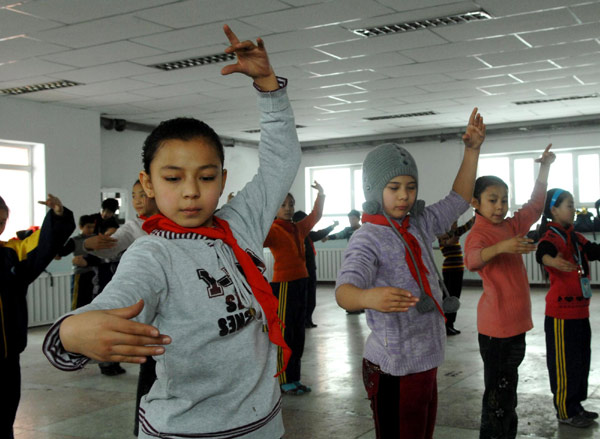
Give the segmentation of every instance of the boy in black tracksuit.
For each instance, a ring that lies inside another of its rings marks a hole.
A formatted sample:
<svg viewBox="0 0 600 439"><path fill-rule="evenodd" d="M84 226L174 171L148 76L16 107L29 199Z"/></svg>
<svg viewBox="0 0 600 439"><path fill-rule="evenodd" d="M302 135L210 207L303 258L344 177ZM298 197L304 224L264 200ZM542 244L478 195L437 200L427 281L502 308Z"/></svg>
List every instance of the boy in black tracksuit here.
<svg viewBox="0 0 600 439"><path fill-rule="evenodd" d="M47 214L41 228L23 241L0 242L0 377L2 377L2 402L3 407L0 411L0 438L13 439L13 425L20 397L20 383L21 379L19 357L26 347L28 318L26 297L28 285L34 281L58 253L75 228L72 212L62 206L59 199L50 195L45 203L51 209ZM0 196L0 216L3 220L3 225L8 215L8 208ZM5 228L1 226L0 233Z"/></svg>

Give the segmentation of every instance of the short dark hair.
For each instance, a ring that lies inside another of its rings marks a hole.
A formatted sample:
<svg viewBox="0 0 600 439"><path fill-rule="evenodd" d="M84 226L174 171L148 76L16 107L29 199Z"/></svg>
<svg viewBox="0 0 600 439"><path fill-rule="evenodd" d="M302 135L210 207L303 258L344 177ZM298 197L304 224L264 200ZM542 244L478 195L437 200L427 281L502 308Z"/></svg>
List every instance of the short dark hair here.
<svg viewBox="0 0 600 439"><path fill-rule="evenodd" d="M491 186L503 186L508 192L508 186L501 178L494 176L482 176L476 179L473 195L473 197L480 201L481 194L485 191L485 189Z"/></svg>
<svg viewBox="0 0 600 439"><path fill-rule="evenodd" d="M134 182L135 183L131 186L134 187L136 185L140 184L141 186L141 182L139 178Z"/></svg>
<svg viewBox="0 0 600 439"><path fill-rule="evenodd" d="M352 216L356 217L360 219L361 215L359 211L355 209L352 209L348 214L348 216Z"/></svg>
<svg viewBox="0 0 600 439"><path fill-rule="evenodd" d="M298 210L293 214L292 221L294 222L298 222L307 217L307 215L304 211L300 210Z"/></svg>
<svg viewBox="0 0 600 439"><path fill-rule="evenodd" d="M150 172L150 165L164 141L168 140L177 139L187 141L197 138L203 138L213 145L221 162L222 167L224 164L224 149L220 139L216 133L210 126L203 122L193 118L182 117L164 121L159 124L150 134L146 139L143 146L142 158L144 170L148 175Z"/></svg>
<svg viewBox="0 0 600 439"><path fill-rule="evenodd" d="M0 210L6 210L7 214L10 212L10 211L7 205L2 197L0 195Z"/></svg>
<svg viewBox="0 0 600 439"><path fill-rule="evenodd" d="M81 215L79 219L79 226L82 227L86 225L87 224L95 224L95 219L90 215Z"/></svg>
<svg viewBox="0 0 600 439"><path fill-rule="evenodd" d="M551 208L554 207L559 207L566 198L570 196L572 197L572 194L568 191L557 188L554 188L547 191L546 198L542 215L542 219L540 224L539 233L541 237L548 229L547 223L552 221L552 213ZM561 191L555 201L553 205L551 206L552 200L557 191Z"/></svg>
<svg viewBox="0 0 600 439"><path fill-rule="evenodd" d="M104 210L108 210L114 213L118 210L119 206L119 204L117 200L113 198L108 198L103 201L101 206L103 211Z"/></svg>

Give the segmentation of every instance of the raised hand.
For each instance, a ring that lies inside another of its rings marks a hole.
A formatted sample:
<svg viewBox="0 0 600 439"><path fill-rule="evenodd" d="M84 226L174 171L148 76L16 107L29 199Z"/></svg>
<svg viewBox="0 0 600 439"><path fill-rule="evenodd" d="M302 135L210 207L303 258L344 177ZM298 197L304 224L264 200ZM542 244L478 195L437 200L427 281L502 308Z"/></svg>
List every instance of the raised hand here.
<svg viewBox="0 0 600 439"><path fill-rule="evenodd" d="M41 204L45 205L54 211L55 215L62 216L64 209L62 203L59 198L51 194L48 194L47 199L44 201L38 201L39 204Z"/></svg>
<svg viewBox="0 0 600 439"><path fill-rule="evenodd" d="M237 63L225 66L220 72L224 75L228 75L236 72L244 74L254 79L254 82L264 91L271 91L279 88L276 77L269 61L267 53L265 49L264 42L261 38L257 38L256 44L249 40L240 42L238 38L228 25L224 25L224 31L231 45L225 49L225 53L235 53L237 58Z"/></svg>
<svg viewBox="0 0 600 439"><path fill-rule="evenodd" d="M317 190L320 195L322 195L324 194L324 190L322 186L315 180L313 184L314 185L311 185L312 188Z"/></svg>
<svg viewBox="0 0 600 439"><path fill-rule="evenodd" d="M555 161L556 157L554 153L550 151L551 146L552 148L552 143L550 143L545 149L541 157L535 160L535 162L539 163L543 166L549 166Z"/></svg>
<svg viewBox="0 0 600 439"><path fill-rule="evenodd" d="M103 234L100 234L95 236L88 238L84 241L84 248L87 250L97 250L113 248L117 244L118 240L107 235Z"/></svg>
<svg viewBox="0 0 600 439"><path fill-rule="evenodd" d="M152 326L129 320L137 315L142 311L144 304L141 300L132 306L117 309L89 311L67 317L60 326L60 337L62 344L67 351L81 354L98 361L140 363L145 362L147 356L160 355L165 352L165 348L159 345L165 345L171 343L171 338L159 333L158 329Z"/></svg>
<svg viewBox="0 0 600 439"><path fill-rule="evenodd" d="M368 308L383 312L407 312L411 307L415 306L419 299L413 296L408 290L392 287L377 287L367 290L366 293L365 299Z"/></svg>
<svg viewBox="0 0 600 439"><path fill-rule="evenodd" d="M472 112L470 116L469 121L462 139L466 147L471 149L478 150L481 146L485 138L486 132L486 126L483 122L483 117L478 113L478 109L479 108L475 107Z"/></svg>

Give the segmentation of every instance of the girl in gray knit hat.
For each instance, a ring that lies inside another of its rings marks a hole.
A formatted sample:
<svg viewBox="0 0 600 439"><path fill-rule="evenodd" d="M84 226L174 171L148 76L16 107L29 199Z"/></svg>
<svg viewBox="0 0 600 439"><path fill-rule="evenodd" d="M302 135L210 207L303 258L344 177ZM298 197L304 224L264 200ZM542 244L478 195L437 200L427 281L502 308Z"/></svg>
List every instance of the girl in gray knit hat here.
<svg viewBox="0 0 600 439"><path fill-rule="evenodd" d="M363 164L363 188L366 200L363 206L363 226L352 235L336 283L336 300L341 307L349 311L364 309L371 332L366 342L363 361L363 379L370 400L378 438L407 437L418 439L432 439L437 409L437 367L443 362L446 333L444 312L456 311L458 304L443 300L443 294L430 249L437 235L445 233L459 216L467 210L472 197L480 148L486 135L483 120L476 107L472 113L463 139L465 146L463 159L450 193L440 201L427 207L417 198L418 186L418 173L416 163L408 151L399 145L389 143L378 146L368 154Z"/></svg>

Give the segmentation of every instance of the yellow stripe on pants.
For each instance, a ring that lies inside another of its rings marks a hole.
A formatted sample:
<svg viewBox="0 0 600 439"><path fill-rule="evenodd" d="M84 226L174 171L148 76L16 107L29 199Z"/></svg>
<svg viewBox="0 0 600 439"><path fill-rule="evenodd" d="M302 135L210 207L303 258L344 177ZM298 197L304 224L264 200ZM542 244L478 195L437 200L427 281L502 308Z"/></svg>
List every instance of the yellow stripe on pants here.
<svg viewBox="0 0 600 439"><path fill-rule="evenodd" d="M556 369L557 381L555 399L559 417L567 420L568 416L566 404L567 394L567 377L566 362L564 342L564 320L560 319L554 319L554 330L556 359Z"/></svg>
<svg viewBox="0 0 600 439"><path fill-rule="evenodd" d="M287 302L288 282L281 282L279 288L279 295L278 299L279 303L278 310L278 316L283 324L282 333L282 337L285 337L285 318L286 314ZM277 357L278 361L278 371L282 370L284 365L283 350L281 347L278 347L278 353ZM287 383L287 379L285 370L279 376L279 383L283 384Z"/></svg>

